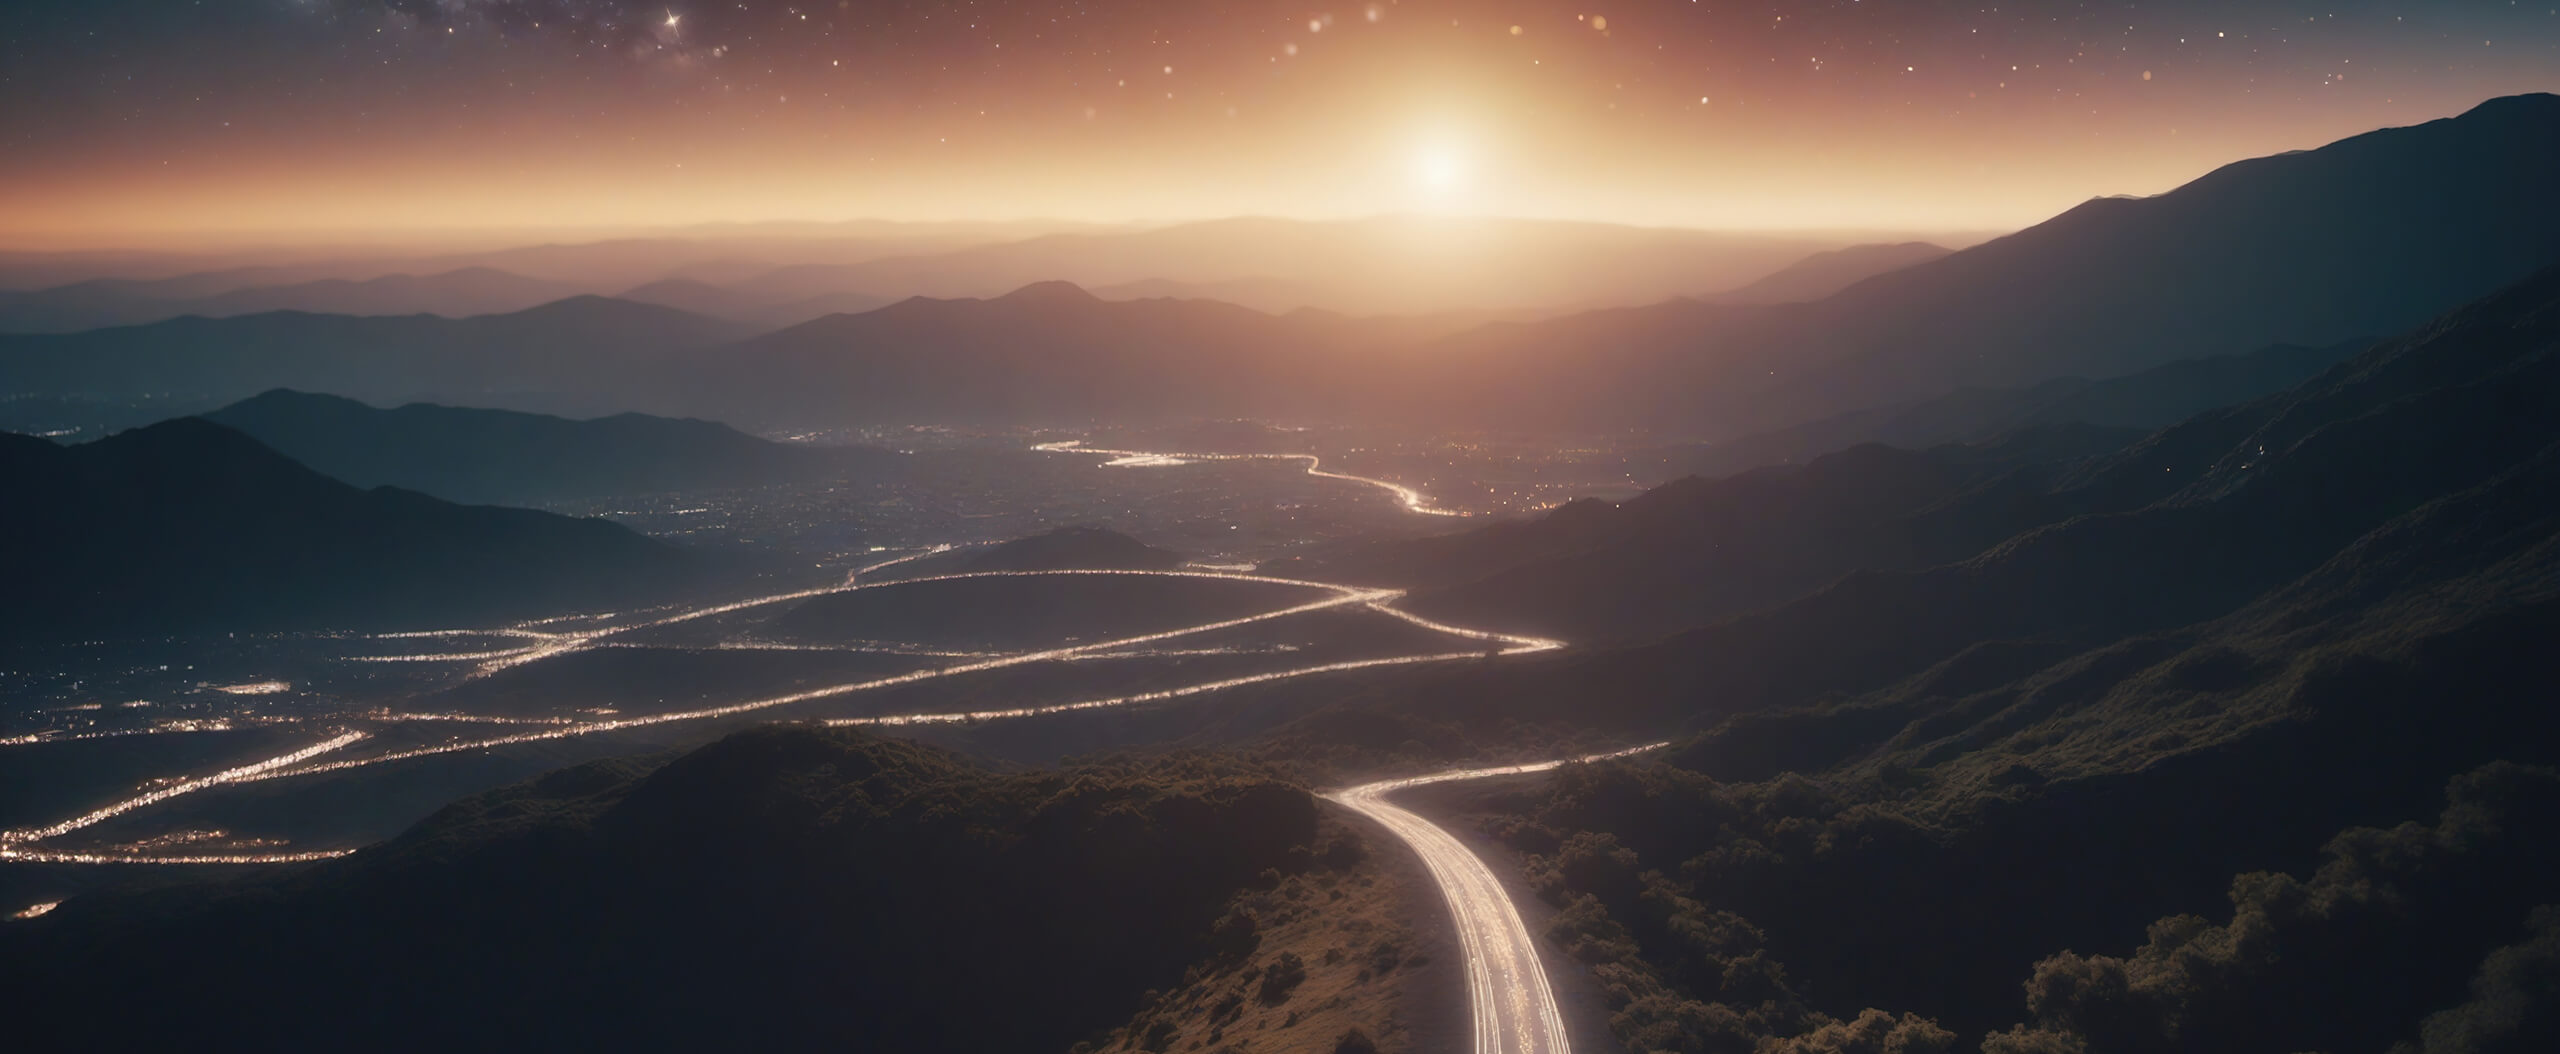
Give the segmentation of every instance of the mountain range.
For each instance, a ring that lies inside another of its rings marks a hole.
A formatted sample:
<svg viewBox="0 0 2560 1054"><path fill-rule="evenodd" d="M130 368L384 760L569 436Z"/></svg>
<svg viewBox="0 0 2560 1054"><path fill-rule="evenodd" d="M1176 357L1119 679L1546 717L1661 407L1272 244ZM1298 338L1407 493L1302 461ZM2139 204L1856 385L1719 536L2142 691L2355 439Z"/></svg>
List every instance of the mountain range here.
<svg viewBox="0 0 2560 1054"><path fill-rule="evenodd" d="M556 613L588 606L667 598L701 583L701 561L614 524L527 510L457 505L395 488L360 489L316 473L234 430L201 419L183 418L68 447L33 437L0 435L0 473L14 510L0 526L1 579L10 598L0 615L12 640L313 628L431 627Z"/></svg>
<svg viewBox="0 0 2560 1054"><path fill-rule="evenodd" d="M217 318L281 311L363 316L428 314L452 318L515 312L590 291L576 284L532 279L482 266L426 275L393 274L359 280L331 278L279 285L252 285L192 296L191 291L225 283L194 276L154 281L97 280L35 292L0 292L0 333L60 333L152 322L185 316Z"/></svg>
<svg viewBox="0 0 2560 1054"><path fill-rule="evenodd" d="M578 406L613 401L618 379L675 351L721 344L742 334L741 326L675 310L597 297L573 297L515 313L450 320L433 316L365 317L276 312L219 319L192 318L60 335L0 335L0 388L14 393L203 399L228 402L281 386L382 402L441 397L455 401Z"/></svg>
<svg viewBox="0 0 2560 1054"><path fill-rule="evenodd" d="M1807 302L1824 299L1866 279L1948 256L1953 250L1927 242L1905 242L1853 246L1816 253L1745 286L1699 298L1712 303L1735 304L1770 304Z"/></svg>
<svg viewBox="0 0 2560 1054"><path fill-rule="evenodd" d="M278 389L203 415L206 419L235 429L320 472L360 487L394 486L460 502L521 504L603 496L726 489L894 472L901 458L877 448L800 446L758 439L713 422L628 413L588 420L500 410L458 408L419 403L381 410L347 398Z"/></svg>
<svg viewBox="0 0 2560 1054"><path fill-rule="evenodd" d="M1975 386L2012 387L2060 376L2113 377L2179 359L2244 353L2279 343L2318 347L2388 335L2523 278L2560 254L2560 201L2546 189L2560 181L2560 96L2542 94L2493 99L2458 117L2360 135L2314 150L2235 163L2158 197L2097 199L2021 232L1863 281L1815 303L1754 307L1678 301L1459 334L1420 359L1469 363L1428 390L1409 380L1407 400L1440 420L1504 420L1517 426L1659 428L1714 441Z"/></svg>
<svg viewBox="0 0 2560 1054"><path fill-rule="evenodd" d="M1350 741L1458 755L1523 728L1687 732L1662 757L1565 772L1544 791L1481 804L1559 914L1548 936L1605 981L1618 1040L1643 1049L1703 1050L1796 1034L1815 1013L1865 1016L1991 1052L2372 1049L2399 1038L2435 1051L2525 1050L2552 1033L2547 909L2560 803L2560 718L2545 704L2560 603L2560 267L2373 346L2289 391L2197 415L2105 455L2010 473L1956 495L1823 514L1799 500L1787 530L1616 537L1597 548L1518 565L1675 569L1707 560L1741 570L1831 544L1842 554L1830 583L1646 643L1516 665L1262 691L1340 702L1260 734L1262 748L1284 755ZM1908 567L1860 569L1859 548L1882 538L1938 547ZM1577 584L1532 575L1570 609ZM1288 713L1248 694L1227 713Z"/></svg>
<svg viewBox="0 0 2560 1054"><path fill-rule="evenodd" d="M2205 411L2287 390L2366 347L2360 340L2324 348L2277 346L2245 354L2179 360L2131 374L2100 380L2064 376L2023 388L1970 388L1923 400L1855 412L1726 441L1648 451L1637 456L1655 475L1727 475L1764 465L1800 462L1866 442L1918 449L1941 444L1984 442L2016 429L2045 424L2076 424L2148 432Z"/></svg>

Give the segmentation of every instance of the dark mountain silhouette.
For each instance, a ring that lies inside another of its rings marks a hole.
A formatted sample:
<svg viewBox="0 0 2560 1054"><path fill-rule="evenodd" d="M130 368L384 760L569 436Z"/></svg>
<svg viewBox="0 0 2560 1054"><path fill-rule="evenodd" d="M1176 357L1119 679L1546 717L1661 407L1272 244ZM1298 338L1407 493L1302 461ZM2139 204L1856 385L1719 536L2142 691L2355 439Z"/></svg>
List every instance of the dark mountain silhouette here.
<svg viewBox="0 0 2560 1054"><path fill-rule="evenodd" d="M12 639L323 627L346 628L435 625L535 615L667 594L691 583L698 570L692 558L616 525L525 510L455 505L396 488L360 490L303 467L235 430L187 417L67 448L33 437L0 436L0 470L13 511L0 525L8 604L0 610Z"/></svg>
<svg viewBox="0 0 2560 1054"><path fill-rule="evenodd" d="M2057 376L2112 377L2182 358L2241 353L2275 344L2318 346L2398 331L2527 276L2560 249L2560 118L2560 95L2528 95L2492 100L2456 118L2364 134L2315 150L2234 163L2157 198L2093 200L2037 226L1937 260L1874 277L1817 303L1758 308L1685 302L1583 315L1459 336L1425 358L1468 362L1434 392L1415 385L1410 401L1453 419L1616 427L1651 425L1722 439L1976 386L2013 387Z"/></svg>
<svg viewBox="0 0 2560 1054"><path fill-rule="evenodd" d="M1276 317L1213 301L1103 301L1070 284L1050 281L987 300L912 299L860 315L834 316L693 357L689 369L667 379L667 398L725 419L780 423L865 421L1026 423L1109 419L1179 419L1252 413L1319 412L1361 373L1363 353L1397 341L1399 324L1348 320L1312 313Z"/></svg>
<svg viewBox="0 0 2560 1054"><path fill-rule="evenodd" d="M677 350L709 346L740 335L737 325L663 308L596 297L573 297L515 313L458 319L418 316L369 318L277 312L220 319L190 318L75 334L0 336L0 388L21 394L142 395L237 399L277 387L328 391L362 399L397 400L438 393L453 395L579 392L613 387L615 378Z"/></svg>
<svg viewBox="0 0 2560 1054"><path fill-rule="evenodd" d="M30 292L0 294L0 333L59 333L154 322L191 315L216 318L277 311L367 316L429 314L455 318L520 311L583 292L577 284L528 278L483 266L430 274L392 274L364 279L331 278L276 284L248 284L249 278L274 276L258 270L140 282L101 280Z"/></svg>
<svg viewBox="0 0 2560 1054"><path fill-rule="evenodd" d="M1802 466L1773 467L1718 480L1689 477L1616 505L1584 498L1538 518L1441 537L1351 545L1270 566L1271 572L1413 589L1401 606L1439 617L1561 636L1581 642L1647 639L1802 596L1856 570L1923 567L1963 556L1910 524L1921 512L1960 503L1976 488L2029 486L2060 474L2064 462L2116 449L2141 434L2079 426L2049 426L2013 433L1994 443L1913 451L1868 444L1826 455Z"/></svg>
<svg viewBox="0 0 2560 1054"><path fill-rule="evenodd" d="M2548 919L2560 801L2560 714L2539 703L2560 666L2560 394L2560 269L2552 269L2364 352L2291 391L2201 415L2042 478L1976 488L1909 517L1916 533L1973 554L1921 570L1856 572L1813 594L1642 646L1498 669L1415 673L1373 692L1360 716L1317 714L1274 740L1301 744L1320 727L1365 727L1371 741L1413 744L1530 722L1699 731L1655 761L1568 772L1503 830L1539 859L1536 882L1563 911L1550 935L1610 981L1618 1037L1645 1050L1725 1050L1869 1005L1937 1020L1968 1045L1995 1029L1988 1051L2354 1049L2456 1032L2498 1040L2446 1049L2526 1049L2549 1028L2548 988L2512 987L2548 954Z"/></svg>
<svg viewBox="0 0 2560 1054"><path fill-rule="evenodd" d="M1744 286L1700 298L1713 304L1773 304L1808 302L1826 298L1868 278L1941 258L1954 251L1926 241L1853 246L1816 253L1783 269Z"/></svg>
<svg viewBox="0 0 2560 1054"><path fill-rule="evenodd" d="M362 487L395 486L461 502L514 503L669 491L726 489L895 471L899 457L873 448L792 446L749 436L714 422L627 414L582 421L520 412L412 404L381 410L347 398L278 389L205 415L327 475Z"/></svg>
<svg viewBox="0 0 2560 1054"><path fill-rule="evenodd" d="M1245 277L1218 281L1200 282L1158 278L1124 282L1089 288L1096 297L1107 300L1178 299L1215 300L1273 314L1281 314L1322 305L1327 299L1317 288L1296 282L1269 277Z"/></svg>
<svg viewBox="0 0 2560 1054"><path fill-rule="evenodd" d="M798 325L832 314L863 312L887 305L894 299L850 290L803 296L797 290L777 292L720 285L689 278L666 279L620 293L619 299L664 306L769 330Z"/></svg>
<svg viewBox="0 0 2560 1054"><path fill-rule="evenodd" d="M1285 283L1313 294L1308 304L1350 314L1404 314L1478 310L1550 309L1647 302L1750 282L1842 241L1818 237L1748 234L1485 217L1384 216L1349 220L1311 221L1248 217L1140 228L1062 232L1011 242L836 265L815 263L777 269L730 285L733 292L768 304L847 293L953 299L991 297L1035 282L1064 281L1091 288L1173 279L1188 283Z"/></svg>
<svg viewBox="0 0 2560 1054"><path fill-rule="evenodd" d="M2024 388L1965 389L1927 400L1867 410L1713 444L1651 451L1662 475L1724 476L1765 465L1806 461L1821 454L1868 442L1915 448L1952 443L1975 443L2033 425L2080 424L2113 429L2156 430L2207 410L2244 402L2293 387L2368 346L2368 342L2353 342L2322 348L2278 346L2247 354L2181 360L2106 381L2067 376Z"/></svg>
<svg viewBox="0 0 2560 1054"><path fill-rule="evenodd" d="M0 931L0 975L23 1006L93 1007L100 991L152 991L158 996L117 1015L118 1044L330 1048L361 1032L373 1049L845 1049L960 1052L1062 1050L1120 1024L1194 965L1237 965L1260 941L1255 918L1232 903L1286 875L1319 872L1317 802L1304 790L1233 762L1194 758L998 775L931 748L839 731L768 725L676 757L595 762L456 803L391 842L299 872L143 894L78 898L40 921ZM21 1025L23 1041L45 1049L81 1045L98 1023L68 1012Z"/></svg>

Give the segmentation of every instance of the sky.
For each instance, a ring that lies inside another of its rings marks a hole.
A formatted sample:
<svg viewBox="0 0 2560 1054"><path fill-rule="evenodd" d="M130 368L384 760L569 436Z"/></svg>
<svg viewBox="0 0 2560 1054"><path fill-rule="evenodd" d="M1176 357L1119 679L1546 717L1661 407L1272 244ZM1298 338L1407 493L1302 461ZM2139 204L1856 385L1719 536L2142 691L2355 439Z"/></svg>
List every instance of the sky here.
<svg viewBox="0 0 2560 1054"><path fill-rule="evenodd" d="M1403 211L1572 218L1644 225L1746 229L1995 230L2027 225L2095 195L2157 193L2231 161L2454 114L2495 95L2560 89L2560 0L2268 0L1958 3L1929 0L1375 0L992 0L976 3L724 0L18 0L0 7L0 247L145 247L215 240L846 219L1167 221L1238 215L1341 217Z"/></svg>

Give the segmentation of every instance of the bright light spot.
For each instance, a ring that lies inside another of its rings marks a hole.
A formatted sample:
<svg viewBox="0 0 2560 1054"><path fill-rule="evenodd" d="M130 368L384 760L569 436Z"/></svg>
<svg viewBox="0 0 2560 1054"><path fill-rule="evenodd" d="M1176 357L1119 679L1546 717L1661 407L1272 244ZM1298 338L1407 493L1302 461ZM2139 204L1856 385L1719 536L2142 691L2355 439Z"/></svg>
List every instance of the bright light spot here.
<svg viewBox="0 0 2560 1054"><path fill-rule="evenodd" d="M1593 16L1589 22L1595 30L1606 31L1608 24L1608 20L1603 16Z"/></svg>
<svg viewBox="0 0 2560 1054"><path fill-rule="evenodd" d="M1425 144L1416 151L1413 158L1413 177L1421 187L1436 194L1445 195L1459 190L1466 180L1467 172L1466 158L1455 148L1445 143Z"/></svg>
<svg viewBox="0 0 2560 1054"><path fill-rule="evenodd" d="M62 901L50 901L33 904L13 914L12 918L21 920L39 917L50 912L59 906Z"/></svg>
<svg viewBox="0 0 2560 1054"><path fill-rule="evenodd" d="M1509 30L1510 35L1517 36L1523 35L1523 28L1519 25L1512 25Z"/></svg>
<svg viewBox="0 0 2560 1054"><path fill-rule="evenodd" d="M1323 25L1322 20L1310 19L1308 23L1308 32L1315 33L1321 32Z"/></svg>
<svg viewBox="0 0 2560 1054"><path fill-rule="evenodd" d="M1381 21L1385 12L1379 4L1371 3L1365 9L1364 13L1367 21L1374 23Z"/></svg>
<svg viewBox="0 0 2560 1054"><path fill-rule="evenodd" d="M282 693L290 690L292 686L289 682L275 681L267 681L228 685L214 685L215 690L234 695L261 695Z"/></svg>

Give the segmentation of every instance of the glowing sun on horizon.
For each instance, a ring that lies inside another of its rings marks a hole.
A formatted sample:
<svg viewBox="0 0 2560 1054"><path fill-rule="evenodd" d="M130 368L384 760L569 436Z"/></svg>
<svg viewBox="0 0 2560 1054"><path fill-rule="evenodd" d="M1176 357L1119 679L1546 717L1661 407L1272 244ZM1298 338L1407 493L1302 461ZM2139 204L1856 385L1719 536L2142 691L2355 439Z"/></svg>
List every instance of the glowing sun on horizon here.
<svg viewBox="0 0 2560 1054"><path fill-rule="evenodd" d="M1414 193L1425 203L1437 205L1450 204L1465 196L1473 175L1471 159L1461 147L1446 141L1427 141L1414 146L1409 159L1409 177Z"/></svg>

